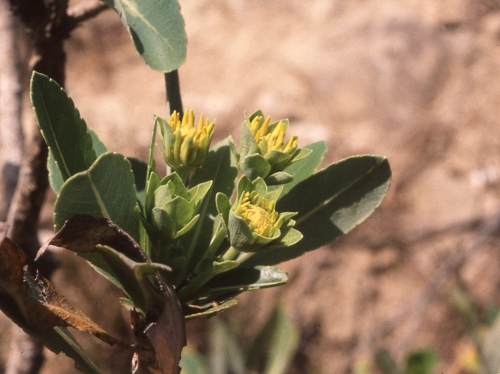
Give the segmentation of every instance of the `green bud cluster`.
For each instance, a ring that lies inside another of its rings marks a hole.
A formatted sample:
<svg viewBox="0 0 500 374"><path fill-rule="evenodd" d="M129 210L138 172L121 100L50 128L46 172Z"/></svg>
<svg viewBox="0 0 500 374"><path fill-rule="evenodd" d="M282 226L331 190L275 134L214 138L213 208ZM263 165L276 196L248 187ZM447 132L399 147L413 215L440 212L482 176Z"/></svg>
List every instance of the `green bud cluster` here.
<svg viewBox="0 0 500 374"><path fill-rule="evenodd" d="M163 242L168 242L174 240L190 231L198 221L199 217L197 213L204 198L211 186L212 181L208 181L187 189L182 180L176 172L175 172L160 180L156 173L151 174L148 187L151 192L147 194L153 198L146 201L146 221L144 226L148 228L149 234Z"/></svg>

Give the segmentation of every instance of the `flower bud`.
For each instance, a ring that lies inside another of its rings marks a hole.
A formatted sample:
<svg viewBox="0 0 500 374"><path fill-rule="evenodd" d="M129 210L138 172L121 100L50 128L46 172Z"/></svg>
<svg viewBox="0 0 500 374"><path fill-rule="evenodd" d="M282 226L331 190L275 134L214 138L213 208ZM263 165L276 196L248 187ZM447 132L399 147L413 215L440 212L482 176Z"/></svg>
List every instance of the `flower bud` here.
<svg viewBox="0 0 500 374"><path fill-rule="evenodd" d="M284 171L289 165L302 159L309 155L311 151L307 149L298 149L297 144L298 140L297 136L292 136L285 142L285 137L288 126L288 120L281 120L270 125L270 117L265 118L259 110L244 121L242 128L241 143L240 152L237 156L239 163L240 170L248 177L253 180L258 177L265 179L267 184L281 184L286 183L292 180L292 176Z"/></svg>
<svg viewBox="0 0 500 374"><path fill-rule="evenodd" d="M290 219L297 214L289 212L279 213L275 210L276 201L281 192L281 188L268 192L264 181L259 177L253 182L243 175L238 186L238 198L231 208L227 196L218 193L216 200L218 210L222 217L231 246L245 252L255 252L273 246L288 246L296 243L303 236L291 227L296 223Z"/></svg>
<svg viewBox="0 0 500 374"><path fill-rule="evenodd" d="M160 133L162 138L164 151L163 156L167 164L175 171L188 171L196 168L202 165L208 151L214 130L214 121L204 120L204 115L201 114L197 129L194 127L195 117L192 110L187 110L184 114L181 122L179 113L174 110L168 122L160 118Z"/></svg>

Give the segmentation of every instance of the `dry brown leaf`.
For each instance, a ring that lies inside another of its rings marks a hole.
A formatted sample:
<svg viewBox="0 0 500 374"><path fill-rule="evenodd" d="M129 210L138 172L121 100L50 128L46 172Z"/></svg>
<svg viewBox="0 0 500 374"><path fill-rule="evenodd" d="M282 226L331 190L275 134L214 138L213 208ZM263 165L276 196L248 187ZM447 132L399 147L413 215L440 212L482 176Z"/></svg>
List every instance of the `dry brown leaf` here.
<svg viewBox="0 0 500 374"><path fill-rule="evenodd" d="M172 287L164 282L162 282L163 293L165 297L165 305L163 310L156 322L149 325L145 330L146 335L154 347L156 354L157 362L162 374L176 374L180 372L178 365L183 347L186 345L186 338L184 317L180 303Z"/></svg>
<svg viewBox="0 0 500 374"><path fill-rule="evenodd" d="M0 247L0 280L14 285L20 289L25 289L25 286L23 282L23 269L29 262L29 260L25 253L9 239L5 237L8 225L4 223L0 227L0 238L1 242Z"/></svg>
<svg viewBox="0 0 500 374"><path fill-rule="evenodd" d="M3 240L0 245L0 289L12 299L21 315L30 326L41 331L45 331L57 326L70 326L93 335L111 345L115 344L126 345L108 334L80 310L69 303L65 297L59 293L49 281L36 275L32 275L30 267L34 269L34 264L30 264L29 260L21 248L16 245L9 239L5 237L5 231L0 226L0 236ZM29 292L32 297L28 296Z"/></svg>
<svg viewBox="0 0 500 374"><path fill-rule="evenodd" d="M89 333L95 336L109 345L118 344L123 346L125 344L110 335L93 321L83 312L69 303L69 301L61 294L55 288L48 280L42 278L39 283L43 282L43 290L46 301L42 303L47 309L60 318L70 326L75 328L80 331Z"/></svg>
<svg viewBox="0 0 500 374"><path fill-rule="evenodd" d="M98 219L88 215L76 215L69 219L53 238L40 249L37 258L41 256L46 249L51 245L68 249L75 252L94 252L97 244L106 245L116 250L136 262L150 262L149 258L132 237L110 220L102 219Z"/></svg>

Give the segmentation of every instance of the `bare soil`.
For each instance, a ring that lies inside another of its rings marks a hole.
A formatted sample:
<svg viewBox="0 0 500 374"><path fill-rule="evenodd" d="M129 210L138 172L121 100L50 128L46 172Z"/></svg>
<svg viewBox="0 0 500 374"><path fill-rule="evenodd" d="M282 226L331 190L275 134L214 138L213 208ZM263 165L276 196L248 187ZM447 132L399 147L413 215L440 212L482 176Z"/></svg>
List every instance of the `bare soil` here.
<svg viewBox="0 0 500 374"><path fill-rule="evenodd" d="M361 362L371 361L374 347L386 347L401 361L409 350L431 345L441 358L437 373L468 373L463 359L474 347L463 319L449 299L459 285L469 295L481 313L500 302L499 242L494 231L483 232L496 218L500 205L500 105L500 5L488 0L403 1L381 0L346 1L338 0L255 0L250 2L231 0L181 1L189 40L187 63L179 69L184 106L216 119L216 141L232 134L236 139L244 114L260 108L274 119L290 118L290 132L298 135L302 145L319 140L327 141L329 148L324 164L355 154L377 154L387 156L393 169L393 183L384 204L367 221L339 241L282 265L289 272L290 282L284 287L252 293L239 298L239 306L217 318L228 318L241 324L245 338L251 336L278 299L297 323L303 337L289 373L352 373ZM78 29L67 43L68 56L67 89L86 120L112 150L145 160L150 139L153 114L166 115L163 75L148 68L137 55L116 14L109 10ZM117 305L108 302L117 292L70 255L59 254L65 265L56 273L54 282L76 303L105 326L111 326L117 335L126 333L126 315ZM110 354L113 359L98 361L113 373L123 373L130 357L120 352L89 341L90 352ZM204 334L210 321L201 320L188 324L188 336L192 345L206 350ZM50 354L43 373L74 373L69 359ZM1 339L0 368L8 355L8 339ZM44 216L43 227L50 228L52 194ZM1 331L8 331L8 322L1 318Z"/></svg>

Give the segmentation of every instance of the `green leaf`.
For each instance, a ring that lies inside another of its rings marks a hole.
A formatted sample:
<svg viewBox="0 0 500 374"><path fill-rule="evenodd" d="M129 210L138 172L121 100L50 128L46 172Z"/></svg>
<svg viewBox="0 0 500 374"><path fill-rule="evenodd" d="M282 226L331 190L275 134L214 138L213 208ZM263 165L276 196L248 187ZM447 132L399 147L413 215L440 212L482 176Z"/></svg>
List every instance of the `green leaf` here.
<svg viewBox="0 0 500 374"><path fill-rule="evenodd" d="M252 180L258 177L265 178L269 173L271 169L271 166L262 155L256 153L243 157L241 164L241 170L246 176Z"/></svg>
<svg viewBox="0 0 500 374"><path fill-rule="evenodd" d="M243 194L248 191L252 191L254 188L254 184L252 184L252 182L247 176L243 175L239 180L238 182L237 189L237 198L235 202L235 204L239 202L241 199ZM256 179L259 181L264 181L260 178ZM267 191L263 192L266 193Z"/></svg>
<svg viewBox="0 0 500 374"><path fill-rule="evenodd" d="M129 158L128 159L131 165L134 178L134 182L135 184L137 201L138 201L141 207L145 207L146 193L146 180L148 168L147 164L135 158Z"/></svg>
<svg viewBox="0 0 500 374"><path fill-rule="evenodd" d="M303 148L312 150L312 153L307 157L288 166L283 171L293 176L293 181L284 185L283 187L282 196L286 195L292 188L302 181L306 179L314 173L321 163L325 154L327 149L325 141L318 141L320 142L313 143ZM277 188L276 186L271 186L270 190Z"/></svg>
<svg viewBox="0 0 500 374"><path fill-rule="evenodd" d="M177 238L184 235L192 229L196 224L200 217L199 213L198 215L196 215L183 227L179 230L177 232L174 237L175 238Z"/></svg>
<svg viewBox="0 0 500 374"><path fill-rule="evenodd" d="M245 119L241 126L240 135L240 157L244 157L249 155L258 153L259 149L258 145L250 129L250 123L253 118L259 113L255 112L249 119Z"/></svg>
<svg viewBox="0 0 500 374"><path fill-rule="evenodd" d="M185 27L178 0L157 0L153 2L149 1L129 0L101 0L115 9L129 33L140 56L152 69L163 72L168 72L176 69L184 63L186 56L187 37L185 31Z"/></svg>
<svg viewBox="0 0 500 374"><path fill-rule="evenodd" d="M181 197L177 196L172 200L168 202L162 206L165 210L172 218L176 224L176 230L179 230L189 223L195 214L194 208L188 201Z"/></svg>
<svg viewBox="0 0 500 374"><path fill-rule="evenodd" d="M273 171L281 171L281 170L280 166L291 160L292 156L287 153L283 151L274 149L272 150L267 152L264 156L266 161L271 165L272 165Z"/></svg>
<svg viewBox="0 0 500 374"><path fill-rule="evenodd" d="M52 154L54 160L51 164L52 169L55 163L59 169L61 176L64 181L76 173L87 170L97 158L94 148L92 136L88 131L86 123L81 117L72 100L56 82L46 76L33 71L31 82L31 99L35 115L42 134Z"/></svg>
<svg viewBox="0 0 500 374"><path fill-rule="evenodd" d="M282 122L284 126L284 130L285 134L288 132L289 124L289 120L287 119L284 119L276 121L275 122L269 125L269 132L272 133L276 127L280 122Z"/></svg>
<svg viewBox="0 0 500 374"><path fill-rule="evenodd" d="M146 184L146 192L145 207L144 211L148 219L150 214L154 206L155 202L155 195L156 190L160 187L161 182L158 175L155 171L151 171L148 181Z"/></svg>
<svg viewBox="0 0 500 374"><path fill-rule="evenodd" d="M297 211L295 228L303 234L304 238L292 247L262 251L254 255L244 262L244 266L273 265L300 256L306 252L320 247L345 234L367 218L381 203L390 185L391 173L389 165L386 158L377 156L366 155L351 157L335 163L320 171L298 184L277 203L276 211Z"/></svg>
<svg viewBox="0 0 500 374"><path fill-rule="evenodd" d="M183 181L176 171L164 177L161 181L161 186L168 185L172 195L177 195L189 200L190 197L187 189Z"/></svg>
<svg viewBox="0 0 500 374"><path fill-rule="evenodd" d="M130 163L123 155L115 153L105 153L99 157L89 170L74 175L65 182L55 203L54 210L54 219L55 229L59 230L68 219L77 214L87 214L97 218L106 218L111 220L137 240L139 222L136 213L137 202L133 176Z"/></svg>
<svg viewBox="0 0 500 374"><path fill-rule="evenodd" d="M210 188L212 184L212 181L207 181L207 182L197 185L189 190L190 202L194 207L194 211L197 212L202 202Z"/></svg>
<svg viewBox="0 0 500 374"><path fill-rule="evenodd" d="M245 116L249 123L251 123L254 118L258 116L264 117L262 118L265 119L264 115L262 111L263 110L258 109L249 116L247 117L245 113ZM275 125L278 123L276 122L269 126Z"/></svg>
<svg viewBox="0 0 500 374"><path fill-rule="evenodd" d="M53 191L57 194L59 194L61 188L64 182L64 180L62 176L58 166L52 153L49 148L47 163L47 167L49 174L49 183Z"/></svg>
<svg viewBox="0 0 500 374"><path fill-rule="evenodd" d="M268 186L275 185L280 185L289 183L293 181L293 176L290 174L286 172L280 171L282 172L277 172L272 174L265 178L265 181Z"/></svg>
<svg viewBox="0 0 500 374"><path fill-rule="evenodd" d="M218 274L225 272L238 267L238 262L231 260L224 261L220 262L212 261L209 259L205 259L201 264L200 268L202 269L198 275L185 287L182 288L179 293L179 297L181 301L188 300L211 279Z"/></svg>
<svg viewBox="0 0 500 374"><path fill-rule="evenodd" d="M92 139L92 146L95 152L97 157L109 151L107 147L102 141L94 130L87 126L87 130L90 135Z"/></svg>
<svg viewBox="0 0 500 374"><path fill-rule="evenodd" d="M153 225L160 235L160 240L167 240L172 239L176 231L176 224L167 212L159 207L154 207L152 213L152 221Z"/></svg>
<svg viewBox="0 0 500 374"><path fill-rule="evenodd" d="M217 193L216 197L216 201L217 209L219 213L222 217L225 223L227 223L230 209L231 209L231 204L228 197L225 194L221 193Z"/></svg>
<svg viewBox="0 0 500 374"><path fill-rule="evenodd" d="M264 181L262 184L262 185L264 188L261 193L259 190L259 194L268 201L277 201L282 191L281 187L273 190L269 190L268 192L267 186Z"/></svg>
<svg viewBox="0 0 500 374"><path fill-rule="evenodd" d="M283 284L288 281L288 275L281 269L276 267L266 266L258 266L254 268L240 267L224 272L216 276L206 284L206 288L210 288L211 292L226 291L233 291L256 290L262 288L271 287Z"/></svg>
<svg viewBox="0 0 500 374"><path fill-rule="evenodd" d="M300 148L296 150L293 154L293 158L292 162L294 163L299 161L303 159L308 157L312 152L312 150L307 148L308 147L303 147L305 148Z"/></svg>
<svg viewBox="0 0 500 374"><path fill-rule="evenodd" d="M246 248L252 244L254 240L252 231L247 223L242 218L238 216L231 210L229 213L228 225L229 237L231 245L238 249L242 248Z"/></svg>
<svg viewBox="0 0 500 374"><path fill-rule="evenodd" d="M289 247L297 243L302 240L303 236L301 232L291 227L281 227L281 236L263 249L267 251L273 248L278 248Z"/></svg>
<svg viewBox="0 0 500 374"><path fill-rule="evenodd" d="M252 190L256 192L262 197L264 197L268 192L267 186L263 179L262 178L258 178L253 181L252 182ZM280 192L276 193L275 191L275 200L279 196Z"/></svg>
<svg viewBox="0 0 500 374"><path fill-rule="evenodd" d="M158 121L155 120L152 133L148 158L146 177L145 188L145 202L143 206L143 216L149 219L149 214L154 204L154 193L156 189L160 184L160 179L158 175L155 170L155 160L154 155L155 145L157 130ZM152 187L151 182L155 183Z"/></svg>
<svg viewBox="0 0 500 374"><path fill-rule="evenodd" d="M58 195L64 182L61 172L55 160L53 153L49 149L47 164L47 168L49 172L49 179L50 185L53 190ZM97 157L104 153L108 152L107 148L97 135L91 128L87 128L88 133L91 135L93 148ZM131 162L136 159L129 159Z"/></svg>
<svg viewBox="0 0 500 374"><path fill-rule="evenodd" d="M104 258L108 265L113 271L116 278L127 295L133 302L137 309L141 310L145 314L151 306L156 306L161 308L163 305L163 300L159 292L155 290L151 283L146 279L146 275L152 274L156 271L169 272L170 268L162 264L148 263L138 263L130 259L109 246L101 245L96 245L97 252Z"/></svg>

